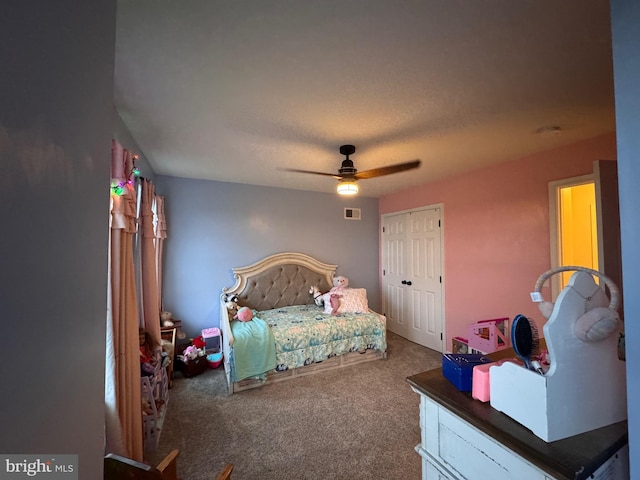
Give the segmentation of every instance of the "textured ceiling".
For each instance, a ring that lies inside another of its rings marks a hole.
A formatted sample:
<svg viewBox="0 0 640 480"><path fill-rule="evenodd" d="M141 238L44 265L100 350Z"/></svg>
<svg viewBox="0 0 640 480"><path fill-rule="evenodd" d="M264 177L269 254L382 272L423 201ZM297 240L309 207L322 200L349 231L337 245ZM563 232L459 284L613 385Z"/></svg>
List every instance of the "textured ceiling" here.
<svg viewBox="0 0 640 480"><path fill-rule="evenodd" d="M120 116L157 174L327 192L336 191L334 178L281 171L286 167L334 173L341 166L340 144L350 143L358 148L352 159L360 171L419 158L423 163L418 170L360 181L361 195L376 197L412 186L610 132L615 130L609 6L608 0L236 0L119 0L116 48L115 104ZM560 134L539 134L539 128L560 126Z"/></svg>

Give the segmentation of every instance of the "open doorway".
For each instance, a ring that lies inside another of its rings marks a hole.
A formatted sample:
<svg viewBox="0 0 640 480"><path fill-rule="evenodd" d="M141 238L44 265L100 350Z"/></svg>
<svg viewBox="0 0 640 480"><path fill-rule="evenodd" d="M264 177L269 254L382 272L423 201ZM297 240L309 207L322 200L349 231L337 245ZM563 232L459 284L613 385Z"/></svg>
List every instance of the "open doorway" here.
<svg viewBox="0 0 640 480"><path fill-rule="evenodd" d="M578 265L598 270L614 281L618 287L622 287L617 174L617 162L610 160L596 160L593 165L593 173L587 175L549 182L550 229L551 239L551 268L566 265ZM564 276L556 275L550 279L553 301L571 276L571 271Z"/></svg>
<svg viewBox="0 0 640 480"><path fill-rule="evenodd" d="M596 195L596 183L593 175L587 175L549 183L549 188L551 215L551 236L552 266L578 265L599 271L598 213ZM573 272L563 272L552 285L553 297L557 295L567 283Z"/></svg>

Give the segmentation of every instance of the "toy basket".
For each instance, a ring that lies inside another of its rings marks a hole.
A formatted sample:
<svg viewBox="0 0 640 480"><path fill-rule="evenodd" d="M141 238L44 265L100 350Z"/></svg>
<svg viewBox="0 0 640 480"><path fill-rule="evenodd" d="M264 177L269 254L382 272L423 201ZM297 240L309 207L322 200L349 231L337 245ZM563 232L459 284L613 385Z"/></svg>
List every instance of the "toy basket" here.
<svg viewBox="0 0 640 480"><path fill-rule="evenodd" d="M205 344L205 349L206 359L209 367L213 369L219 367L223 359L223 355L221 349L221 333L220 329L216 327L203 329L201 332L202 337Z"/></svg>

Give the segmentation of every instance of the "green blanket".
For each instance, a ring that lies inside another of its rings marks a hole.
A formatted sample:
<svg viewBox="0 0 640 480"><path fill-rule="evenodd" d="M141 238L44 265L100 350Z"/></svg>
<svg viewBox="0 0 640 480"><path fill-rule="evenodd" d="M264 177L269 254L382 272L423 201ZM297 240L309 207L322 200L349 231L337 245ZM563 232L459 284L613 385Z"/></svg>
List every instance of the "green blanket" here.
<svg viewBox="0 0 640 480"><path fill-rule="evenodd" d="M247 322L231 321L231 328L234 339L233 347L232 378L234 382L250 377L261 376L276 367L276 358L275 341L269 325L263 320L256 317L255 312L252 320Z"/></svg>

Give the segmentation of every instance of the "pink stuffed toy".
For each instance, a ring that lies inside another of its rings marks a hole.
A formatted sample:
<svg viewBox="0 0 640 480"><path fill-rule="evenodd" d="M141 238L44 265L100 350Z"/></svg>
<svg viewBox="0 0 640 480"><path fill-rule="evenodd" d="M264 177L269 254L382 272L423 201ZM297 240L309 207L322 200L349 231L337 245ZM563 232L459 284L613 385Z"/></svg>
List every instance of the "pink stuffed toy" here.
<svg viewBox="0 0 640 480"><path fill-rule="evenodd" d="M340 306L340 300L339 300L342 296L335 293L330 293L330 303L332 311L331 310L331 315L336 316L339 314L338 310Z"/></svg>
<svg viewBox="0 0 640 480"><path fill-rule="evenodd" d="M309 292L313 297L316 305L325 307L324 313L327 314L329 313L335 316L339 314L341 292L342 292L348 289L349 279L343 276L336 276L333 280L333 286L327 293L321 294L316 286L311 287Z"/></svg>
<svg viewBox="0 0 640 480"><path fill-rule="evenodd" d="M251 321L253 317L253 313L252 310L248 307L241 307L238 311L238 313L232 318L245 322Z"/></svg>

